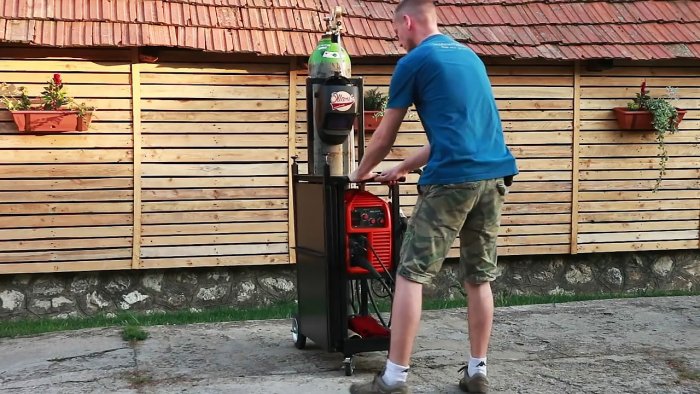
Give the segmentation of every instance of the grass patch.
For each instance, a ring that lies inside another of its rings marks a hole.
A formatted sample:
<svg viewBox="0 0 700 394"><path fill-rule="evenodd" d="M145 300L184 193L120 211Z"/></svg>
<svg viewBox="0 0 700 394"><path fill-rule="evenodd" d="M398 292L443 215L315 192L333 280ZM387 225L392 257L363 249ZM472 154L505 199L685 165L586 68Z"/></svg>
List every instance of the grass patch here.
<svg viewBox="0 0 700 394"><path fill-rule="evenodd" d="M696 370L692 368L688 365L687 361L683 360L676 359L666 360L669 367L676 371L678 375L679 381L693 381L700 382L700 370Z"/></svg>
<svg viewBox="0 0 700 394"><path fill-rule="evenodd" d="M218 308L201 311L190 311L186 310L161 313L143 314L136 314L132 312L123 312L109 316L104 315L63 319L31 319L0 322L0 338L33 335L50 332L91 328L114 327L138 327L158 325L178 325L196 323L207 323L290 318L297 310L296 302L286 302L265 307L248 309ZM622 298L673 296L687 296L700 295L700 291L659 291L655 290L629 293L615 293L568 295L564 294L550 295L520 295L498 294L494 297L496 306L508 306L538 304L552 304L579 301ZM450 300L424 300L423 309L429 310L459 308L467 305L464 298ZM378 306L381 311L388 311L389 303L382 301Z"/></svg>
<svg viewBox="0 0 700 394"><path fill-rule="evenodd" d="M123 328L122 332L122 336L123 340L128 341L142 341L148 338L148 333L144 329L139 326L135 325L128 325Z"/></svg>

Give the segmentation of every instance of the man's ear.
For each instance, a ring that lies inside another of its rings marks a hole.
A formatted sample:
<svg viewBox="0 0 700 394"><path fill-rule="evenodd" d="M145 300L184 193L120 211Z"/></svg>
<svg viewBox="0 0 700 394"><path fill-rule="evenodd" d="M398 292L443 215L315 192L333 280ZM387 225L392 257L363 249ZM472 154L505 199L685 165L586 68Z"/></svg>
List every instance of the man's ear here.
<svg viewBox="0 0 700 394"><path fill-rule="evenodd" d="M413 25L413 21L410 15L406 14L404 14L403 17L403 21L408 31L412 30Z"/></svg>

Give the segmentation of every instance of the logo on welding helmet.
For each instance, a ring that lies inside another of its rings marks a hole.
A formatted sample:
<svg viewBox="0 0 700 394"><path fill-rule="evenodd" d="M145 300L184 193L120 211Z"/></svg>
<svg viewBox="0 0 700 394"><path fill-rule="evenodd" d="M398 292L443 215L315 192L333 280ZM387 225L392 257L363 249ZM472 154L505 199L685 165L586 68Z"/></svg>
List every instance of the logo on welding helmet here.
<svg viewBox="0 0 700 394"><path fill-rule="evenodd" d="M341 111L348 111L355 103L355 97L351 94L345 91L336 91L331 94L330 102L332 110Z"/></svg>

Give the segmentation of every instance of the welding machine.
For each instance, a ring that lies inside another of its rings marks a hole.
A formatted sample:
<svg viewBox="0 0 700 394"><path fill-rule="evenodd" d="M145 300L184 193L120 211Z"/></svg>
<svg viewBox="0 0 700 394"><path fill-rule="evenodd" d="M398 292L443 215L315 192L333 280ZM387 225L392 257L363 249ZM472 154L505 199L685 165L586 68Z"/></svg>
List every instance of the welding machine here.
<svg viewBox="0 0 700 394"><path fill-rule="evenodd" d="M390 273L393 267L392 254L392 222L389 204L381 198L369 192L359 189L350 189L345 191L345 207L346 267L349 274ZM367 267L368 262L371 267Z"/></svg>

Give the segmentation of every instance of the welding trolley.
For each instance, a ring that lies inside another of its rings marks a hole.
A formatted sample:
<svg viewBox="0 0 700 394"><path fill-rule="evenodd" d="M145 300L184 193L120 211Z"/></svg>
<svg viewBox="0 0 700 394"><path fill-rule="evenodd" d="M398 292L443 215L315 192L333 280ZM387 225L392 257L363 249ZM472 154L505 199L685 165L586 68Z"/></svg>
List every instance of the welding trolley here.
<svg viewBox="0 0 700 394"><path fill-rule="evenodd" d="M390 317L379 312L378 303L389 306L393 294L394 280L405 223L400 211L399 184L383 184L371 181L351 185L347 176L333 176L327 159L322 174L300 174L296 156L292 168L293 211L295 234L294 252L296 257L298 310L292 321L292 339L299 350L305 347L307 338L327 351L344 353L344 372L349 377L354 371L353 355L364 352L388 350L390 341ZM362 115L363 105L361 98L349 110L337 104L337 97L362 97L362 78L325 79L309 78L307 82L307 146L312 147L314 138L322 138L324 143L339 144L351 129L356 119L359 123L358 152L359 159L364 153L364 128ZM318 165L309 151L309 172ZM379 196L369 192L368 188L374 191L386 190L386 195ZM338 89L347 91L348 95L338 94Z"/></svg>

